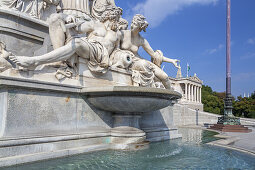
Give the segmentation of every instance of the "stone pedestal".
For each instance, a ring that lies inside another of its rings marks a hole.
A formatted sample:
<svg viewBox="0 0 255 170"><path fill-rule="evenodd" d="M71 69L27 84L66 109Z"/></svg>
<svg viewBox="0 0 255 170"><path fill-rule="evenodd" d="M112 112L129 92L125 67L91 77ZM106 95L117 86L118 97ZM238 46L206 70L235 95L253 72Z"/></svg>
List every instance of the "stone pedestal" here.
<svg viewBox="0 0 255 170"><path fill-rule="evenodd" d="M118 113L97 108L90 102L93 97L97 96L106 97L111 93L113 98L117 96L116 100L100 100L106 102L117 102L120 97L125 98L121 101L126 101L124 94L138 98L132 101L137 104L141 98L141 94L151 93L145 101L158 102L159 104L155 106L151 105L152 109L160 109L167 103L169 95L174 101L176 93L171 91L161 95L158 95L166 91L158 89L151 89L142 88L142 89L130 87L107 87L103 92L102 88L95 90L84 89L80 86L69 85L57 83L52 83L29 79L13 78L0 76L0 163L0 167L60 157L94 151L112 149L137 149L149 147L146 138L146 133L141 129L140 124L142 117L141 112L131 113L124 112ZM166 102L160 102L158 98L151 100L151 96L161 96L161 100ZM136 107L133 108L151 109L148 106ZM115 95L121 93L128 89L129 91L119 96ZM147 118L147 122L151 119L158 119L161 117ZM121 104L126 110L129 105ZM165 134L157 133L158 137ZM158 129L157 132L162 132L162 129Z"/></svg>
<svg viewBox="0 0 255 170"><path fill-rule="evenodd" d="M129 149L136 146L140 146L140 148L148 144L149 143L145 141L146 137L146 136L145 132L140 129L140 123L139 121L141 117L141 112L140 114L130 113L115 113L113 116L113 128L111 131L112 139L112 143L114 144L113 148L116 149Z"/></svg>
<svg viewBox="0 0 255 170"><path fill-rule="evenodd" d="M135 128L140 129L139 119L141 118L141 113L139 114L140 113L135 114L137 113L124 113L126 114L120 113L115 113L113 116L113 128L115 128L123 126L131 127Z"/></svg>
<svg viewBox="0 0 255 170"><path fill-rule="evenodd" d="M248 133L252 131L253 130L248 129L248 128L243 126L240 122L240 118L235 117L232 113L233 106L232 105L232 101L233 99L231 95L229 94L227 94L225 101L224 111L224 115L223 116L218 118L218 122L209 128L210 129L212 129L224 132L231 132Z"/></svg>

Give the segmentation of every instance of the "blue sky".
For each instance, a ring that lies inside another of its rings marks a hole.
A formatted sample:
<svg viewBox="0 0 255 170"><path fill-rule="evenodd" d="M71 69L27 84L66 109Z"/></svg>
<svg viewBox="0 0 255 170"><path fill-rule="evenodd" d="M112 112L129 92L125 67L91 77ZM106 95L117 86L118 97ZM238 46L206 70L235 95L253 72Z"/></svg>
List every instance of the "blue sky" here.
<svg viewBox="0 0 255 170"><path fill-rule="evenodd" d="M226 30L226 0L115 0L116 4L124 9L123 17L131 21L133 15L139 13L144 14L150 24L146 33L141 33L150 43L154 50L162 50L166 57L179 59L181 62L183 76L186 76L186 66L188 62L191 66L190 75L197 73L198 77L203 80L205 85L209 85L216 91L221 92L225 91L225 72ZM231 40L232 47L231 51L232 63L232 92L234 96L251 93L255 90L255 1L253 0L232 0L231 21ZM165 63L165 70L170 76L175 77L177 70L172 64ZM141 48L140 53L144 58L151 59Z"/></svg>

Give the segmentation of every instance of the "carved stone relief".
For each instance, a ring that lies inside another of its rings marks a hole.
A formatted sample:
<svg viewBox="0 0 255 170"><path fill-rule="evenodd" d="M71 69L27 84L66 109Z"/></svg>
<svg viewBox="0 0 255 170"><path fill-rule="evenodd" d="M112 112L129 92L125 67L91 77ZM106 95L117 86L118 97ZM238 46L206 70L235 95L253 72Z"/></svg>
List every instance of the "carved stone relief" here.
<svg viewBox="0 0 255 170"><path fill-rule="evenodd" d="M6 45L2 42L0 42L0 72L2 72L13 67L12 66L9 62L8 59L8 57L12 54L6 50Z"/></svg>
<svg viewBox="0 0 255 170"><path fill-rule="evenodd" d="M87 63L89 70L93 73L98 73L103 74L107 72L110 67L127 69L131 70L133 83L136 86L162 87L156 82L161 82L166 89L171 89L171 83L166 73L161 68L162 61L172 63L175 67L179 68L179 60L166 58L161 50L153 50L149 43L140 33L146 30L149 25L144 16L139 14L135 15L132 22L130 31L128 28L128 21L121 17L122 13L122 9L116 6L114 0L80 0L76 1L64 0L51 0L25 1L19 0L13 1L3 0L1 4L18 10L24 12L29 12L30 16L34 15L35 7L37 12L45 9L45 5L59 5L58 9L59 13L52 14L48 20L49 26L49 32L54 51L38 56L29 57L27 56L9 56L10 60L22 67L32 70L41 65L49 64L57 66L59 68L56 72L56 77L59 81L64 78L71 78L76 75L79 58L82 58L88 61ZM151 56L151 62L142 58L138 53L139 47L143 47L146 52ZM39 2L35 6L34 2ZM42 3L42 8L39 4Z"/></svg>

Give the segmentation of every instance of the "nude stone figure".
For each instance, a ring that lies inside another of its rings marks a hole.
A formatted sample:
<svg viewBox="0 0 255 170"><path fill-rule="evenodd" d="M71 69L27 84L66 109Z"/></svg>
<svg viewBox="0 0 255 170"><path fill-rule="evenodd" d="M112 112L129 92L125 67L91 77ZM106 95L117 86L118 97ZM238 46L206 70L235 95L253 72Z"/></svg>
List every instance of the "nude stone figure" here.
<svg viewBox="0 0 255 170"><path fill-rule="evenodd" d="M160 68L162 62L167 62L172 63L177 67L178 60L175 60L164 57L162 52L158 50L156 51L153 50L147 40L143 38L140 34L141 31L145 31L148 26L148 22L146 21L144 16L138 14L134 16L131 26L131 30L122 30L121 46L119 47L123 50L128 50L132 52L135 56L133 60L133 64L132 69L140 72L139 78L134 78L139 81L137 82L138 84L142 81L145 85L148 80L147 84L152 83L152 79L154 78L154 75L162 82L165 87L165 88L170 89L171 87L170 82L168 78L168 75ZM138 53L139 47L143 47L144 49L152 58L153 63L141 58ZM140 78L144 80L138 80L140 79ZM150 73L153 72L154 74Z"/></svg>
<svg viewBox="0 0 255 170"><path fill-rule="evenodd" d="M118 45L119 43L119 33L117 29L119 19L122 13L122 9L117 7L114 8L106 9L104 13L100 16L101 22L91 20L89 21L82 21L79 23L73 24L76 31L80 33L79 35L74 35L69 38L64 46L56 49L51 52L41 56L28 57L24 56L10 56L10 59L18 65L27 68L34 68L39 65L49 63L68 60L72 55L77 54L78 56L89 60L88 66L91 71L103 73L107 70L109 63L109 56ZM85 35L88 34L88 37Z"/></svg>

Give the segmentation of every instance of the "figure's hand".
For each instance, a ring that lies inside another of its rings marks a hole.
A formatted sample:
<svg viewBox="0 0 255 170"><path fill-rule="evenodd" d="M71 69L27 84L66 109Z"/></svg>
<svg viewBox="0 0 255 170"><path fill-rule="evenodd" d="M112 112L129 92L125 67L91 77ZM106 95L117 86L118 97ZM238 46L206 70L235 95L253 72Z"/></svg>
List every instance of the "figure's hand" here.
<svg viewBox="0 0 255 170"><path fill-rule="evenodd" d="M173 64L175 64L173 65L177 68L181 67L178 65L178 62L180 62L180 60L175 59Z"/></svg>
<svg viewBox="0 0 255 170"><path fill-rule="evenodd" d="M75 23L76 21L75 17L73 15L69 15L65 18L65 22L69 24L70 23Z"/></svg>

